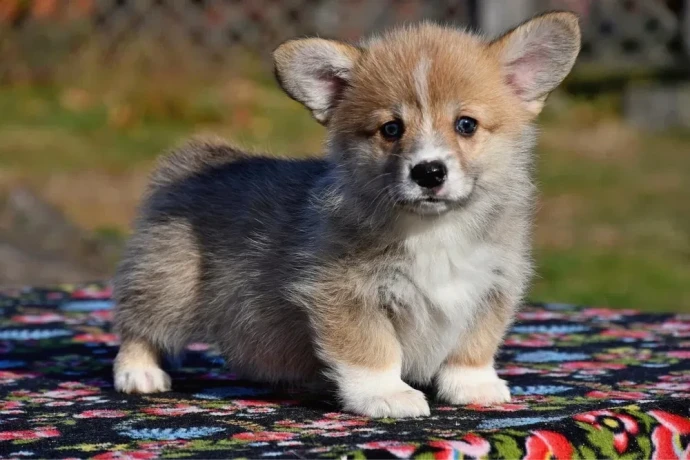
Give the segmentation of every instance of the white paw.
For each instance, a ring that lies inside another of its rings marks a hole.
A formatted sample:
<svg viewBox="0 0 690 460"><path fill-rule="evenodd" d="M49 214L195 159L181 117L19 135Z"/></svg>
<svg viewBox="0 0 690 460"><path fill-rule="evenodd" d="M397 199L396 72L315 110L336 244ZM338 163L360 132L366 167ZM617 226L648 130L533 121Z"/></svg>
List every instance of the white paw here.
<svg viewBox="0 0 690 460"><path fill-rule="evenodd" d="M375 418L382 418L386 417L397 418L402 418L426 416L430 415L430 408L423 393L408 386L409 389L388 394L374 396L368 395L361 398L350 398L344 401L344 409L362 415Z"/></svg>
<svg viewBox="0 0 690 460"><path fill-rule="evenodd" d="M339 365L334 370L339 392L345 410L369 417L382 418L388 417L397 418L417 417L430 415L430 410L424 394L414 389L401 380L399 367L384 371L380 371L351 366Z"/></svg>
<svg viewBox="0 0 690 460"><path fill-rule="evenodd" d="M445 368L440 371L437 380L438 394L439 398L452 404L468 404L491 405L509 402L511 397L507 383L499 378L492 367L480 368L455 367L453 368Z"/></svg>
<svg viewBox="0 0 690 460"><path fill-rule="evenodd" d="M130 368L117 369L114 374L114 385L116 390L125 393L135 393L144 394L169 391L171 388L171 380L168 374L158 367L134 367Z"/></svg>

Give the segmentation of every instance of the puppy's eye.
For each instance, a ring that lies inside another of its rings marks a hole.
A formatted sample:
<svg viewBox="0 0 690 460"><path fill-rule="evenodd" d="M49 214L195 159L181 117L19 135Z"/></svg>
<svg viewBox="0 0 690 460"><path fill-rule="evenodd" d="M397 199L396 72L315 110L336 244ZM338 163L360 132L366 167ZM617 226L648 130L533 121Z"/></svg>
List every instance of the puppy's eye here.
<svg viewBox="0 0 690 460"><path fill-rule="evenodd" d="M475 133L478 124L476 119L466 116L462 116L457 119L455 123L455 129L458 134L468 137L473 135Z"/></svg>
<svg viewBox="0 0 690 460"><path fill-rule="evenodd" d="M402 122L398 120L394 120L386 123L380 127L380 133L386 140L393 141L397 140L401 138L404 132L404 126Z"/></svg>

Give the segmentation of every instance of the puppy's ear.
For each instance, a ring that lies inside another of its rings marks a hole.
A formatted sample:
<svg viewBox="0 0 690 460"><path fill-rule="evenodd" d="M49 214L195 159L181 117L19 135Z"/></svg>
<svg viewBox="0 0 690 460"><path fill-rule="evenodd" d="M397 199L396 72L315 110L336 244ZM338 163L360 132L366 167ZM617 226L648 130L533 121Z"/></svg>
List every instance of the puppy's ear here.
<svg viewBox="0 0 690 460"><path fill-rule="evenodd" d="M506 81L525 103L529 111L536 115L541 111L546 98L551 91L557 87L570 72L579 53L581 42L581 34L577 14L566 12L553 12L538 16L518 26L492 42L489 46L495 51L504 70Z"/></svg>
<svg viewBox="0 0 690 460"><path fill-rule="evenodd" d="M337 41L315 38L309 38L288 41L279 46L273 53L276 77L284 90L289 96L305 105L312 113L316 120L323 124L327 124L332 114L333 110L338 104L343 91L349 83L354 65L360 55L360 50L353 46Z"/></svg>

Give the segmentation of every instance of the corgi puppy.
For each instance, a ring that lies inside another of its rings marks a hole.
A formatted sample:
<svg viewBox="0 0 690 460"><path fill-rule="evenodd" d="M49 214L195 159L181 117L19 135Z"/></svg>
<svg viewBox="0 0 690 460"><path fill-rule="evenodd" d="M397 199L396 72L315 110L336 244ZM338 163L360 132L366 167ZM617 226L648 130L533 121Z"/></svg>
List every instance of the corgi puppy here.
<svg viewBox="0 0 690 460"><path fill-rule="evenodd" d="M215 345L238 375L255 381L306 383L325 377L332 383L345 410L370 417L413 417L430 415L427 397L409 384L435 384L437 398L451 404L492 404L510 401L509 387L496 374L493 360L531 278L530 234L535 192L531 175L536 119L549 93L568 75L581 48L578 17L565 11L539 15L492 41L454 28L425 23L394 29L355 45L318 38L296 39L283 44L274 51L275 75L287 94L308 108L316 120L327 127L327 145L324 159L294 160L248 154L218 140L195 140L162 158L152 177L131 237L115 277L116 325L122 344L114 364L115 389L128 393L151 393L171 390L170 378L160 367L162 355L180 353L190 341L203 340Z"/></svg>

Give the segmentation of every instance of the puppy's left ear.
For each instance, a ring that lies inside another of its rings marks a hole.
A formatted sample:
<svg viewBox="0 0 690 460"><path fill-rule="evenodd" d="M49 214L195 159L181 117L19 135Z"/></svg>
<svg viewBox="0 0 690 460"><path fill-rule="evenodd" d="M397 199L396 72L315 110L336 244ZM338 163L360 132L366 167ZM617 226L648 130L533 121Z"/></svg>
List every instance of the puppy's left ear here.
<svg viewBox="0 0 690 460"><path fill-rule="evenodd" d="M542 109L548 94L557 87L570 72L579 53L581 42L581 34L577 14L566 12L553 12L538 16L522 24L490 43L489 47L496 52L504 70L506 80L516 94L525 102L527 109L536 116Z"/></svg>

